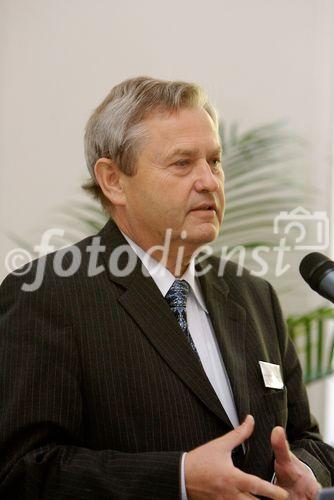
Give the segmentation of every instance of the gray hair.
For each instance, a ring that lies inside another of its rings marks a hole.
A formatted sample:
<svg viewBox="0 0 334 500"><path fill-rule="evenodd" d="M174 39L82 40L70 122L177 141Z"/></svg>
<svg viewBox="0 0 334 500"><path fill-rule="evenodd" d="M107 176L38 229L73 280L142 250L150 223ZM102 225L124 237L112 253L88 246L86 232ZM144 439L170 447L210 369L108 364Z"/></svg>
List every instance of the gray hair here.
<svg viewBox="0 0 334 500"><path fill-rule="evenodd" d="M135 162L139 147L147 136L147 128L143 122L152 112L172 112L184 108L199 107L205 109L218 129L218 121L217 114L201 87L195 84L179 81L167 81L146 77L136 77L122 82L114 87L93 113L87 122L85 134L85 154L87 166L92 179L82 187L101 201L105 209L110 205L110 201L106 199L95 178L94 167L99 158L107 158L113 160L124 173L130 176L135 174Z"/></svg>

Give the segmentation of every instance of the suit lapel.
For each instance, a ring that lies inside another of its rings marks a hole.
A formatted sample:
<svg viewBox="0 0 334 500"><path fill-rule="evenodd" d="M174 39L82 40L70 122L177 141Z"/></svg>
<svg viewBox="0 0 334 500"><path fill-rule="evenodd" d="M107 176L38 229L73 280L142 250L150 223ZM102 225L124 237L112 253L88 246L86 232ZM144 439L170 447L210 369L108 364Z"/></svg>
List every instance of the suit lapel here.
<svg viewBox="0 0 334 500"><path fill-rule="evenodd" d="M200 362L188 343L167 303L163 298L159 290L151 278L136 279L135 285L129 287L120 298L120 302L140 328L164 360L174 372L203 403L215 414L223 420L228 421L227 416L204 371Z"/></svg>
<svg viewBox="0 0 334 500"><path fill-rule="evenodd" d="M143 275L141 263L138 259L133 271L122 276L109 272L110 279L123 287L124 291L119 298L119 302L133 319L164 360L175 373L202 402L218 417L231 427L229 419L207 377L202 366L181 331L177 321L152 278ZM205 289L204 293L210 315L228 373L238 409L243 413L246 406L241 400L248 393L239 389L235 393L237 386L236 381L246 374L240 355L241 327L226 313L224 305L221 301L219 288L214 290L207 286L209 280L205 277L203 285ZM114 249L123 245L127 246L126 241L114 222L109 221L100 233L103 242L106 246L104 259L110 271L110 255ZM129 244L127 251L118 258L118 266L121 270L128 262L127 254L132 256L133 252ZM232 343L232 356L225 354L230 352Z"/></svg>
<svg viewBox="0 0 334 500"><path fill-rule="evenodd" d="M201 288L203 292L210 317L217 340L229 379L240 423L249 412L249 399L247 379L247 372L245 346L246 324L246 313L245 309L231 298L225 279L218 278L217 273L212 267L211 270L200 278Z"/></svg>

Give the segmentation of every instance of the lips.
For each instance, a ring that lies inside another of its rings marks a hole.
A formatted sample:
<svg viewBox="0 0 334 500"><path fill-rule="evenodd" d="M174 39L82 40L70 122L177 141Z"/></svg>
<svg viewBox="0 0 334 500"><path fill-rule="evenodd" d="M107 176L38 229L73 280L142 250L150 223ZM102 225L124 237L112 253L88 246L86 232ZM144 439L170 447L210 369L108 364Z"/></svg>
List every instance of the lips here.
<svg viewBox="0 0 334 500"><path fill-rule="evenodd" d="M193 208L192 211L200 211L213 210L217 212L217 207L215 203L213 202L209 202L205 203L202 203Z"/></svg>

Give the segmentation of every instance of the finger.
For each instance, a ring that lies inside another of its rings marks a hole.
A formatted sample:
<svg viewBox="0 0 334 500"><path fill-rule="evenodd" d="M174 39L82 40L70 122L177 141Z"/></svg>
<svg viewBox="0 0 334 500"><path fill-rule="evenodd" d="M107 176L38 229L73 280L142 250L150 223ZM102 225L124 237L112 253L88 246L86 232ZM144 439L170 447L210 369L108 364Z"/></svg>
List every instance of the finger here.
<svg viewBox="0 0 334 500"><path fill-rule="evenodd" d="M254 429L254 419L252 415L247 415L247 416L243 423L232 431L226 434L221 438L228 450L231 450L243 443L247 439L249 438L252 433Z"/></svg>
<svg viewBox="0 0 334 500"><path fill-rule="evenodd" d="M259 477L245 473L240 470L238 480L238 488L242 490L244 493L248 493L257 496L263 496L274 499L279 500L288 500L288 493L282 488L269 482L259 478Z"/></svg>
<svg viewBox="0 0 334 500"><path fill-rule="evenodd" d="M280 464L291 461L290 451L288 442L287 442L284 429L281 427L276 427L272 430L271 437L271 442L273 450L275 455L276 461Z"/></svg>

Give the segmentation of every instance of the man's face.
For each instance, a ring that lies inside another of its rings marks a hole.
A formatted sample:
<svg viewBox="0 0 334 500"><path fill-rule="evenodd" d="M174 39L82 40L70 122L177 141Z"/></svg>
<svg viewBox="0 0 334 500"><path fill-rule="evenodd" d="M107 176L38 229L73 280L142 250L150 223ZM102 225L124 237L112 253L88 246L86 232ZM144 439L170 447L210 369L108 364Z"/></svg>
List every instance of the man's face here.
<svg viewBox="0 0 334 500"><path fill-rule="evenodd" d="M181 244L189 251L193 252L200 246L217 238L223 216L224 204L224 194L223 187L224 177L221 165L221 155L219 138L213 122L205 110L198 108L181 110L172 114L155 114L145 121L148 128L148 139L144 141L136 162L136 174L131 177L122 174L122 183L126 201L123 210L122 220L130 237L146 250L150 247L165 242L166 229L172 229L171 238L171 249L176 248Z"/></svg>

